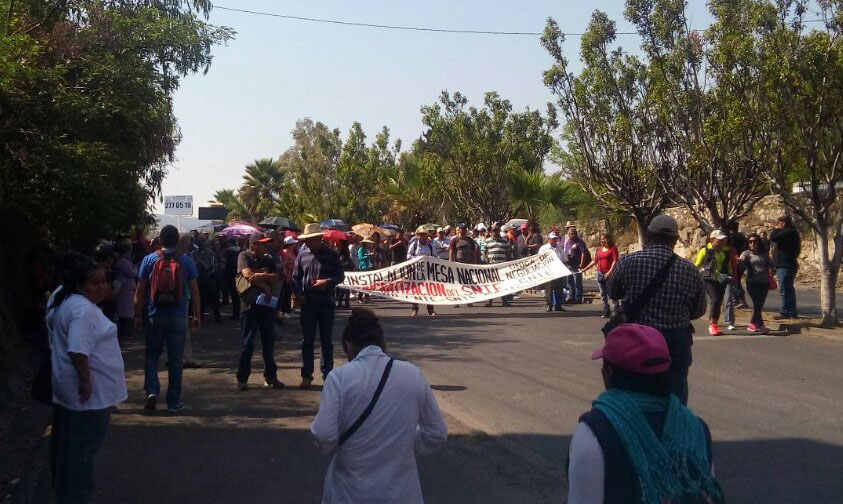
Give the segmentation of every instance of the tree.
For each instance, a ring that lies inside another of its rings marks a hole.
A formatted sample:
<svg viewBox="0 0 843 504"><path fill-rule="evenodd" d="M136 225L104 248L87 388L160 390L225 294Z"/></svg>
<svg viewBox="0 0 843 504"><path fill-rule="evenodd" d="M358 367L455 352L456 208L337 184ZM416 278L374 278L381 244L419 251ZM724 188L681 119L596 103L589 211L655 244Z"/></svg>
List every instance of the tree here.
<svg viewBox="0 0 843 504"><path fill-rule="evenodd" d="M523 170L515 169L510 172L508 182L510 189L513 208L519 217L524 217L533 222L538 222L539 217L543 210L549 207L560 209L564 207L568 193L568 188L558 175L548 176L541 172L530 172Z"/></svg>
<svg viewBox="0 0 843 504"><path fill-rule="evenodd" d="M496 92L485 93L484 108L468 107L468 100L458 92L452 96L443 90L438 103L422 107L422 121L427 129L418 143L419 154L435 156L440 165L442 178L438 180L439 189L459 213L456 217L462 220L498 221L510 216L512 210L507 180L510 170L518 168L529 171L541 171L544 160L552 145L550 133L556 126L555 109L549 104L546 117L529 109L522 113L513 113L510 102L500 98Z"/></svg>
<svg viewBox="0 0 843 504"><path fill-rule="evenodd" d="M788 209L810 228L816 241L818 264L821 275L820 289L823 326L832 326L838 323L835 288L843 259L843 205L840 200L843 177L843 47L842 2L826 0L816 2L825 30L808 30L805 24L806 2L790 0L777 2L775 9L770 5L760 52L765 104L770 110L768 126L775 136L772 169L766 177Z"/></svg>
<svg viewBox="0 0 843 504"><path fill-rule="evenodd" d="M366 146L366 137L359 122L355 122L352 127L344 144L337 168L337 177L340 194L341 211L339 215L348 222L378 222L389 209L377 197L376 191L385 180L396 175L396 160L400 152L401 144L400 139L391 144L389 130L385 125L376 136L371 146Z"/></svg>
<svg viewBox="0 0 843 504"><path fill-rule="evenodd" d="M627 0L626 17L636 26L642 38L642 48L649 59L648 76L651 91L650 108L657 138L659 171L658 178L677 201L687 208L707 233L716 228L728 230L731 224L749 213L758 201L769 193L764 176L771 139L763 120L764 107L759 80L752 70L756 65L755 36L750 27L756 20L765 1L743 0L713 0L708 4L715 21L704 35L692 30L686 16L684 0Z"/></svg>
<svg viewBox="0 0 843 504"><path fill-rule="evenodd" d="M394 223L405 229L413 230L415 226L425 223L433 222L442 217L442 205L436 203L442 201L442 194L437 192L436 177L436 161L433 156L420 154L415 151L402 154L393 174L382 180L378 188L376 199L377 203L384 205L387 210L382 216L384 221Z"/></svg>
<svg viewBox="0 0 843 504"><path fill-rule="evenodd" d="M253 222L259 222L269 215L275 208L281 196L284 186L284 175L278 164L271 159L264 158L257 160L253 163L246 166L246 172L243 177L244 181L239 192L240 202L247 205L250 218Z"/></svg>
<svg viewBox="0 0 843 504"><path fill-rule="evenodd" d="M247 204L243 202L239 194L235 193L233 189L223 189L215 192L213 203L222 205L228 212L227 217L228 221L235 220L253 221Z"/></svg>
<svg viewBox="0 0 843 504"><path fill-rule="evenodd" d="M565 38L554 19L548 19L541 43L553 58L554 65L544 73L544 82L557 97L559 106L566 118L563 134L564 149L559 150L556 157L564 173L595 198L599 204L609 210L627 213L638 222L639 240L643 245L645 228L650 219L661 211L668 201L668 195L656 176L655 138L650 110L651 91L645 65L636 58L625 53L620 49L610 49L616 38L615 24L603 13L596 10L581 42L581 58L585 67L578 77L569 72L569 62L562 49Z"/></svg>

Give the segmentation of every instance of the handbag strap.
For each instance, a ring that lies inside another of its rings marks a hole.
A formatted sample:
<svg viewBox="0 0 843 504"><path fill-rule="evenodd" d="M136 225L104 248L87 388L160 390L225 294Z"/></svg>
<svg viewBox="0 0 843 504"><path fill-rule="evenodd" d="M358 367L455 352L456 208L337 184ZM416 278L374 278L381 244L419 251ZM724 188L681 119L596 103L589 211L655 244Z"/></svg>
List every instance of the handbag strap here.
<svg viewBox="0 0 843 504"><path fill-rule="evenodd" d="M381 394L385 384L389 376L393 363L394 359L390 358L386 366L374 395L367 407L356 420L339 438L339 446L342 446L360 427L372 412Z"/></svg>
<svg viewBox="0 0 843 504"><path fill-rule="evenodd" d="M659 270L638 298L633 302L628 305L628 308L624 308L628 322L634 323L643 307L650 299L664 282L666 278L670 268L675 261L677 256L672 253L670 258Z"/></svg>

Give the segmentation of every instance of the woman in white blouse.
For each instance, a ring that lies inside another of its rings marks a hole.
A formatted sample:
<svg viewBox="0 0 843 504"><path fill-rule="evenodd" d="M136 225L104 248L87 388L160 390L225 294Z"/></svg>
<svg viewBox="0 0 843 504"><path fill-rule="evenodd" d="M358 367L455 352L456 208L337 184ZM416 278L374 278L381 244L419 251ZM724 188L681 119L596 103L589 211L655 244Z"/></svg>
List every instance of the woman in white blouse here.
<svg viewBox="0 0 843 504"><path fill-rule="evenodd" d="M322 502L326 504L349 503L397 503L406 504L423 503L415 456L415 452L428 455L447 441L447 429L429 385L418 368L406 362L393 360L386 354L383 330L374 312L364 308L354 308L343 333L343 346L350 362L332 371L324 384L319 410L311 428L317 444L327 453L334 452L325 480Z"/></svg>
<svg viewBox="0 0 843 504"><path fill-rule="evenodd" d="M113 407L128 398L122 357L117 337L117 326L105 317L97 304L103 300L109 287L103 268L83 256L71 255L66 263L63 283L53 294L48 304L47 321L51 350L53 401L55 406L51 447L57 503L87 503L91 499L94 458L100 447L105 435Z"/></svg>

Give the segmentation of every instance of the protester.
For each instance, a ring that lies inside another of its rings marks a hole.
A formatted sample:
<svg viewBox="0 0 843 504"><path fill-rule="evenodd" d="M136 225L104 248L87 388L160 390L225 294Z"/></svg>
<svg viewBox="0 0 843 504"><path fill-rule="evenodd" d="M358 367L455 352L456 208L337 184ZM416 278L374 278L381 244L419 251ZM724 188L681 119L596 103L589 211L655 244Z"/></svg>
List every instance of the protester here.
<svg viewBox="0 0 843 504"><path fill-rule="evenodd" d="M140 265L135 307L135 326L142 323L146 340L144 388L147 394L145 409L155 410L161 386L158 377L158 361L166 343L168 358L168 386L166 398L168 411L172 413L180 412L183 408L181 401L181 387L183 367L183 358L188 307L185 294L185 286L190 289L193 311L193 329L200 329L201 317L196 267L192 259L186 254L176 253L179 237L178 230L172 225L162 227L159 237L163 248L145 257Z"/></svg>
<svg viewBox="0 0 843 504"><path fill-rule="evenodd" d="M529 232L525 239L525 245L526 255L534 255L538 253L539 249L544 243L544 239L541 235L539 225L535 222L531 222L529 225Z"/></svg>
<svg viewBox="0 0 843 504"><path fill-rule="evenodd" d="M566 302L580 304L583 300L583 282L581 269L591 260L585 243L579 238L575 222L569 220L566 224L566 229L567 235L563 246L565 254L565 260L563 261L571 272L567 279L568 295Z"/></svg>
<svg viewBox="0 0 843 504"><path fill-rule="evenodd" d="M301 388L307 389L312 385L314 366L314 344L317 325L320 333L320 344L322 356L321 363L322 376L325 380L333 368L333 349L332 336L335 313L335 290L345 277L338 253L324 246L321 238L324 234L320 229L318 224L308 224L299 238L305 244L296 260L293 276L293 289L301 304L301 323L303 336L302 349Z"/></svg>
<svg viewBox="0 0 843 504"><path fill-rule="evenodd" d="M357 250L357 256L356 271L368 271L376 269L377 254L375 250L377 243L373 240L369 238L365 238L361 241L360 246ZM358 293L357 298L362 304L366 304L370 303L370 295L367 293Z"/></svg>
<svg viewBox="0 0 843 504"><path fill-rule="evenodd" d="M796 294L794 284L798 268L798 259L801 252L801 238L790 215L778 217L776 228L771 231L769 237L771 243L776 245L772 257L776 270L776 276L779 286L781 298L781 309L776 319L785 319L798 318L798 313L796 301Z"/></svg>
<svg viewBox="0 0 843 504"><path fill-rule="evenodd" d="M286 319L292 312L292 296L293 292L292 285L292 278L297 252L298 240L292 236L286 236L283 241L283 246L281 250L282 274L282 281L281 292L279 301L282 314ZM345 242L345 251L348 255L348 242Z"/></svg>
<svg viewBox="0 0 843 504"><path fill-rule="evenodd" d="M493 223L489 236L485 239L484 246L484 253L487 264L498 264L513 260L513 248L510 242L506 237L502 236L500 227L497 223ZM502 306L507 307L511 305L512 298L511 294L501 297ZM485 305L491 307L493 304L493 300L489 299Z"/></svg>
<svg viewBox="0 0 843 504"><path fill-rule="evenodd" d="M692 362L693 328L690 321L705 314L705 286L699 270L691 262L674 255L673 250L678 240L678 225L671 216L659 215L652 219L647 229L646 243L643 250L626 255L619 258L608 280L609 295L611 299L622 302L620 308L626 316L626 320L654 327L660 331L664 337L670 352L671 362L669 372L671 392L677 396L684 405L688 402L688 370ZM629 313L630 304L638 301L651 284L655 289L651 296L639 308L636 313Z"/></svg>
<svg viewBox="0 0 843 504"><path fill-rule="evenodd" d="M114 266L115 280L119 287L116 300L116 315L118 323L118 335L122 338L131 336L133 327L134 311L134 299L136 288L136 284L137 270L134 266L131 260L132 248L131 242L127 239L123 239L117 243L116 251L118 255L118 259Z"/></svg>
<svg viewBox="0 0 843 504"><path fill-rule="evenodd" d="M593 353L592 359L603 359L602 374L606 390L595 399L592 410L581 416L569 447L567 470L568 482L568 504L640 503L657 504L672 502L720 504L724 502L722 491L714 476L711 435L708 426L670 392L670 354L663 336L654 328L636 324L622 324L608 333L604 346Z"/></svg>
<svg viewBox="0 0 843 504"><path fill-rule="evenodd" d="M529 226L528 222L524 222L520 227L518 232L516 236L516 252L518 258L523 258L529 255L526 243L527 236L529 232Z"/></svg>
<svg viewBox="0 0 843 504"><path fill-rule="evenodd" d="M567 280L563 277L552 280L544 285L546 306L545 311L550 312L554 309L557 311L564 311L562 305L564 298L563 286ZM565 254L563 246L559 241L558 233L552 232L548 235L549 240L547 244L543 245L538 252L543 252L547 250L552 250L562 262L565 260Z"/></svg>
<svg viewBox="0 0 843 504"><path fill-rule="evenodd" d="M213 313L215 322L219 323L221 320L219 301L219 266L216 254L209 245L207 239L200 237L196 243L196 247L190 254L197 268L200 299L200 306L203 323L204 321L204 314L209 310Z"/></svg>
<svg viewBox="0 0 843 504"><path fill-rule="evenodd" d="M770 280L774 270L774 265L768 254L762 247L761 237L757 234L751 234L748 239L748 249L741 254L740 260L743 265L747 275L746 282L746 289L749 294L753 304L753 314L747 329L752 332L766 334L768 330L764 323L762 313L770 287Z"/></svg>
<svg viewBox="0 0 843 504"><path fill-rule="evenodd" d="M54 488L57 504L86 503L91 501L94 459L103 442L113 408L128 398L122 357L115 324L105 317L97 305L102 302L109 288L104 269L85 256L73 254L66 258L62 275L62 284L53 293L48 302L46 320L51 351L52 375L52 398L54 413L50 444Z"/></svg>
<svg viewBox="0 0 843 504"><path fill-rule="evenodd" d="M120 289L120 285L116 280L116 276L113 268L115 261L115 252L112 243L108 242L101 242L96 247L94 253L94 261L104 270L108 287L105 293L104 298L100 305L102 311L106 318L112 321L116 320L116 301Z"/></svg>
<svg viewBox="0 0 843 504"><path fill-rule="evenodd" d="M611 314L609 302L607 279L614 267L619 257L619 253L611 233L605 231L600 234L600 246L596 249L592 262L582 269L583 273L596 266L597 272L597 282L603 305L603 318L609 318Z"/></svg>
<svg viewBox="0 0 843 504"><path fill-rule="evenodd" d="M401 264L407 260L408 252L408 246L404 238L404 234L403 230L399 230L397 234L392 238L392 242L389 246L391 253L391 265Z"/></svg>
<svg viewBox="0 0 843 504"><path fill-rule="evenodd" d="M255 340L260 332L264 369L263 373L265 388L281 389L285 386L277 377L277 366L274 359L275 329L275 315L277 299L274 295L274 289L280 278L273 258L267 254L267 244L273 239L262 234L252 234L249 240L249 249L240 253L237 263L238 282L248 282L249 289L240 288L241 300L240 322L242 342L236 378L238 391L248 391L248 380L251 373L251 362L254 351Z"/></svg>
<svg viewBox="0 0 843 504"><path fill-rule="evenodd" d="M421 226L416 229L417 239L410 246L408 250L408 255L410 259L421 256L436 256L434 243L429 238L427 229ZM429 316L437 316L433 305L426 305L426 309ZM418 313L418 304L411 304L411 316L416 317Z"/></svg>
<svg viewBox="0 0 843 504"><path fill-rule="evenodd" d="M771 249L771 243L769 239L767 231L762 230L758 233L761 239L761 244L763 247L764 251L768 252L769 253Z"/></svg>
<svg viewBox="0 0 843 504"><path fill-rule="evenodd" d="M739 262L739 258L744 251L748 249L747 236L740 231L739 223L733 220L729 225L729 235L728 242L732 250L730 257L733 262L733 269L736 275L734 280L727 289L727 312L731 311L735 308L747 308L745 293L741 284L741 279L744 272L742 264Z"/></svg>
<svg viewBox="0 0 843 504"><path fill-rule="evenodd" d="M719 319L727 285L732 282L734 277L728 257L728 251L729 247L726 241L727 237L722 230L713 230L709 237L709 243L698 252L694 263L702 272L709 301L709 334L713 336L721 335L722 333L718 326ZM734 328L733 324L730 328Z"/></svg>
<svg viewBox="0 0 843 504"><path fill-rule="evenodd" d="M321 396L319 410L310 428L315 440L324 453L334 453L326 475L322 503L346 503L422 504L423 500L414 453L429 454L447 442L447 429L431 389L420 370L412 364L390 358L387 354L383 330L374 312L364 308L354 308L342 335L343 344L349 363L338 368L326 380Z"/></svg>
<svg viewBox="0 0 843 504"><path fill-rule="evenodd" d="M232 314L230 318L233 320L239 320L240 316L240 297L236 288L237 260L241 251L240 247L237 243L236 238L231 237L226 242L226 246L222 251L222 266L221 271L223 288L230 296L232 308Z"/></svg>
<svg viewBox="0 0 843 504"><path fill-rule="evenodd" d="M444 228L437 228L437 237L432 241L434 246L436 250L436 256L441 259L448 260L450 252L450 237L448 237L447 232Z"/></svg>
<svg viewBox="0 0 843 504"><path fill-rule="evenodd" d="M347 241L342 241L338 243L337 250L340 257L340 261L344 272L353 271L354 269L354 262L350 254L350 248ZM348 310L350 309L350 298L351 292L347 289L336 289L336 308Z"/></svg>
<svg viewBox="0 0 843 504"><path fill-rule="evenodd" d="M183 369L202 367L198 363L193 360L192 333L189 322L185 327L185 333L183 351L182 355ZM176 253L181 254L190 255L191 250L195 251L192 244L191 235L185 233L180 235L176 248ZM183 292L187 306L190 306L192 296L189 285L184 283ZM200 294L200 311L201 309L201 292Z"/></svg>
<svg viewBox="0 0 843 504"><path fill-rule="evenodd" d="M458 223L457 235L450 241L449 250L449 260L456 262L470 264L475 264L479 262L480 253L479 248L475 240L468 235L467 225L464 223ZM465 306L471 307L474 305L469 303ZM459 305L454 306L459 308Z"/></svg>

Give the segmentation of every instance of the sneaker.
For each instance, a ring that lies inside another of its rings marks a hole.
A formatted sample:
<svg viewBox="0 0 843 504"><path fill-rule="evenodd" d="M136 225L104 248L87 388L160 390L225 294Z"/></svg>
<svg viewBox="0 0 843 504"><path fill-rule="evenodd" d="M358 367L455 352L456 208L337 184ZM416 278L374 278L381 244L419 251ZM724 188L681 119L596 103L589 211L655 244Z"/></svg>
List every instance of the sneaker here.
<svg viewBox="0 0 843 504"><path fill-rule="evenodd" d="M310 389L312 384L312 377L303 377L299 386L300 389Z"/></svg>
<svg viewBox="0 0 843 504"><path fill-rule="evenodd" d="M237 390L240 391L244 391L248 390L248 382L246 381L238 381L237 384Z"/></svg>
<svg viewBox="0 0 843 504"><path fill-rule="evenodd" d="M437 312L433 311L434 312L430 312L428 315L432 317L437 316Z"/></svg>
<svg viewBox="0 0 843 504"><path fill-rule="evenodd" d="M273 377L271 378L266 378L264 381L264 385L266 388L279 389L283 389L285 384L276 378L278 377Z"/></svg>
<svg viewBox="0 0 843 504"><path fill-rule="evenodd" d="M760 328L753 323L749 323L747 327L747 330L750 332L754 333L761 332L761 328Z"/></svg>
<svg viewBox="0 0 843 504"><path fill-rule="evenodd" d="M418 311L417 309L413 309L412 311L411 309L411 317L416 317L418 315Z"/></svg>
<svg viewBox="0 0 843 504"><path fill-rule="evenodd" d="M179 413L184 410L184 406L182 403L178 403L172 406L168 406L167 411L169 413L170 413L174 414Z"/></svg>
<svg viewBox="0 0 843 504"><path fill-rule="evenodd" d="M149 394L147 397L144 407L145 410L155 410L157 406L157 395L153 394Z"/></svg>
<svg viewBox="0 0 843 504"><path fill-rule="evenodd" d="M730 331L734 331L736 328L736 326L732 324L729 324L728 326L728 330Z"/></svg>
<svg viewBox="0 0 843 504"><path fill-rule="evenodd" d="M709 334L712 336L717 336L722 335L722 333L716 323L711 323L709 326Z"/></svg>
<svg viewBox="0 0 843 504"><path fill-rule="evenodd" d="M548 305L547 305L545 309L545 311L549 313L550 312L552 311L552 306Z"/></svg>

